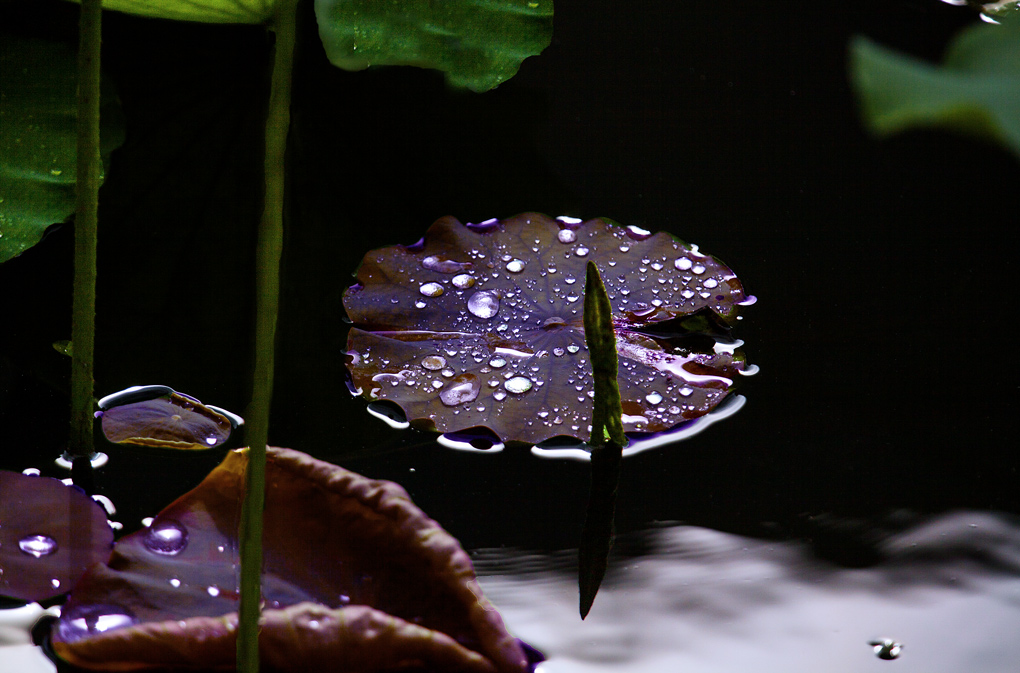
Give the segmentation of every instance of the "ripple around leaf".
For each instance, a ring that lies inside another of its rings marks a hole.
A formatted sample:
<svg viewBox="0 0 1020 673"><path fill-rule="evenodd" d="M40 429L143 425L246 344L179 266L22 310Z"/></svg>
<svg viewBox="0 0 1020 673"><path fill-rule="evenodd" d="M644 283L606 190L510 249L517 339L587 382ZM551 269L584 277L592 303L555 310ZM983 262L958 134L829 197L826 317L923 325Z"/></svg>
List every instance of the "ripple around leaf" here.
<svg viewBox="0 0 1020 673"><path fill-rule="evenodd" d="M354 386L369 400L386 399L401 405L409 420L447 433L483 425L506 441L536 443L561 434L587 440L590 434L592 381L583 328L583 296L586 262L591 259L599 267L612 304L620 363L619 381L624 411L624 429L630 432L659 432L704 415L725 398L745 364L743 354L730 348L694 350L679 336L692 328L685 319L697 314L700 325L735 322L738 306L752 301L731 269L663 231L654 235L601 218L577 223L528 212L502 221L463 225L453 217L442 218L429 229L421 246L393 246L368 252L357 272L358 283L345 292L343 304L354 324L348 339L348 366ZM442 394L467 375L481 382L478 394L458 405L444 404ZM457 263L458 274L468 273L475 281L469 286L425 260L438 258ZM424 298L418 288L425 283L439 283L444 292ZM444 359L450 377L429 368L438 356Z"/></svg>
<svg viewBox="0 0 1020 673"><path fill-rule="evenodd" d="M366 478L292 450L269 447L267 455L263 591L265 602L259 652L269 671L392 671L415 665L430 669L483 673L521 673L526 667L525 655L479 587L468 556L454 538L415 506L400 485ZM236 586L238 505L243 495L247 450L234 451L195 488L162 511L151 526L172 525L187 533L187 543L173 553L153 549L146 529L120 539L108 564L93 566L77 585L52 633L55 652L75 665L102 670L173 669L233 669L238 601Z"/></svg>

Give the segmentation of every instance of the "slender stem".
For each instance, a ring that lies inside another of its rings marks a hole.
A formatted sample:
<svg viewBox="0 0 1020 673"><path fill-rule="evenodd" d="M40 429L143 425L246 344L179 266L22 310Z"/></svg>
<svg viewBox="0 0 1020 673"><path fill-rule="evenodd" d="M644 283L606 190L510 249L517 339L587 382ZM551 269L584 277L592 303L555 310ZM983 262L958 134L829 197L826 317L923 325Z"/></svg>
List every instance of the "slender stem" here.
<svg viewBox="0 0 1020 673"><path fill-rule="evenodd" d="M93 454L93 368L95 305L97 216L101 164L99 145L100 63L101 27L101 0L82 0L80 14L80 33L78 59L77 116L77 140L75 250L72 320L71 423L69 452L72 456L89 457Z"/></svg>
<svg viewBox="0 0 1020 673"><path fill-rule="evenodd" d="M265 494L265 468L270 406L273 385L274 349L279 297L279 271L283 240L283 216L286 143L290 119L291 82L296 30L296 0L289 0L279 8L272 28L276 35L274 50L271 90L265 129L264 186L264 207L259 229L256 253L256 300L255 359L251 402L247 411L247 432L249 451L245 496L240 525L240 558L241 562L239 624L237 647L237 671L255 673L259 670L258 637L261 596L262 544L262 522Z"/></svg>

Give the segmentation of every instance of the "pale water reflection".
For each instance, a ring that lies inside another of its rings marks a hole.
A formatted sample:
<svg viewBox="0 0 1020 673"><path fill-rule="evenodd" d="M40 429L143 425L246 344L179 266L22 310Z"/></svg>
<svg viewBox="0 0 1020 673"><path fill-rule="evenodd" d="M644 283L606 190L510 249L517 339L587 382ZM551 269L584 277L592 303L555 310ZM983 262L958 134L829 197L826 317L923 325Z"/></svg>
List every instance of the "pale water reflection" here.
<svg viewBox="0 0 1020 673"><path fill-rule="evenodd" d="M548 655L540 673L646 673L655 671L817 673L888 671L892 673L1009 673L1018 670L1020 642L1020 522L999 515L963 512L945 515L888 539L883 545L887 560L867 569L844 569L813 559L807 544L766 542L700 528L679 526L653 531L653 553L623 561L612 568L588 618L582 623L577 614L577 589L569 554L553 556L478 552L476 556L484 590L496 604L513 632ZM894 662L880 659L871 643L888 639L903 646Z"/></svg>
<svg viewBox="0 0 1020 673"><path fill-rule="evenodd" d="M1013 673L1020 655L1020 520L984 512L957 512L935 518L889 538L880 545L885 561L866 569L841 568L815 559L805 543L763 541L696 527L670 525L647 533L650 552L614 563L586 621L579 620L573 550L548 555L478 549L472 553L484 590L498 607L511 631L548 655L538 673L645 673L662 671L788 673L863 673L874 671L901 673ZM0 611L0 673L38 673L56 670L30 642L28 630L43 611L37 606ZM882 649L872 644L887 641L903 646L894 661L881 659Z"/></svg>

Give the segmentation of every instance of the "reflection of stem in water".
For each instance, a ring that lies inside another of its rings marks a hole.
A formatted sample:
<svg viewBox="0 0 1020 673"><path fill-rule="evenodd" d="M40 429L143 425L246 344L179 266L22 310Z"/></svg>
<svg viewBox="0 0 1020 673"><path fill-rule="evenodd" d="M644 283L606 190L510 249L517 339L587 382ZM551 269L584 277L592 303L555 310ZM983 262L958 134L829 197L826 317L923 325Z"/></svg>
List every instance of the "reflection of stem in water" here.
<svg viewBox="0 0 1020 673"><path fill-rule="evenodd" d="M261 598L262 538L262 519L264 507L266 449L273 378L275 336L278 310L280 257L282 253L286 142L290 120L291 81L296 27L296 0L290 0L280 4L271 27L275 34L271 89L265 128L264 184L264 202L256 252L256 301L255 358L251 402L246 413L248 420L247 437L249 448L245 495L240 527L240 557L241 561L239 623L237 646L237 670L249 673L258 672L258 626Z"/></svg>
<svg viewBox="0 0 1020 673"><path fill-rule="evenodd" d="M586 617L591 608L608 566L608 559L613 540L615 507L622 457L622 446L611 441L604 446L592 448L591 463L591 484L585 521L582 531L579 552L579 574L580 612L582 619Z"/></svg>
<svg viewBox="0 0 1020 673"><path fill-rule="evenodd" d="M97 218L98 195L101 167L99 143L100 61L101 26L101 0L82 0L80 13L77 98L77 137L76 200L72 321L71 424L68 452L73 456L90 456L93 452L93 365L95 308Z"/></svg>
<svg viewBox="0 0 1020 673"><path fill-rule="evenodd" d="M580 611L582 619L586 617L591 608L608 566L608 559L613 537L613 523L623 446L628 442L622 428L622 406L618 383L618 363L615 332L612 323L612 307L595 263L589 261L587 265L584 306L585 337L593 369L594 403L590 441L591 451L591 485L585 523L582 530L578 559Z"/></svg>

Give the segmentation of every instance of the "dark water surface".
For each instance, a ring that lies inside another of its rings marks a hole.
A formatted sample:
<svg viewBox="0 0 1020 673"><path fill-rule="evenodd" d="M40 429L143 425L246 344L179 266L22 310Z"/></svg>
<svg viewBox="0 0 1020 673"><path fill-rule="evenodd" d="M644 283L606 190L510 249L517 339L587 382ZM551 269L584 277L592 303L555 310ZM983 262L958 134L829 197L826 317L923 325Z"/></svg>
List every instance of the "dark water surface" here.
<svg viewBox="0 0 1020 673"><path fill-rule="evenodd" d="M447 91L440 75L407 68L345 74L326 63L307 15L295 76L289 212L271 441L401 485L468 548L509 567L484 582L515 632L550 651L549 672L597 670L822 670L1013 671L1017 628L1018 454L1015 447L1016 360L1007 321L1016 285L1015 193L1020 164L1004 150L941 132L915 132L880 142L862 132L846 75L846 42L857 33L923 58L937 59L948 39L977 15L935 0L842 3L558 2L553 45L497 91L479 95ZM511 563L525 553L556 560L577 544L587 492L588 465L508 450L490 456L449 451L422 433L392 431L347 393L343 380L346 329L339 300L365 250L415 240L441 215L477 222L527 210L581 217L605 216L654 231L666 230L724 260L758 299L734 333L760 372L741 388L748 401L738 414L683 443L634 456L623 464L617 527L622 534L609 585L586 623L576 619L576 587L563 567L525 573ZM253 251L261 164L259 139L268 49L261 29L180 24L109 14L104 23L104 65L121 95L128 131L101 194L96 383L97 397L136 384L161 383L241 414L247 404L251 353ZM48 467L65 438L68 362L49 345L69 336L72 227L65 224L34 249L0 267L0 468ZM116 448L96 481L129 531L199 480L222 457ZM41 1L0 4L0 31L73 38L75 7ZM932 520L973 547L975 591L958 590L948 579L964 561L941 551ZM906 646L895 664L875 658L866 640L889 635ZM924 564L897 554L912 534L934 550ZM979 564L1005 539L1014 547L1009 561L989 569ZM970 522L1000 537L967 537Z"/></svg>

